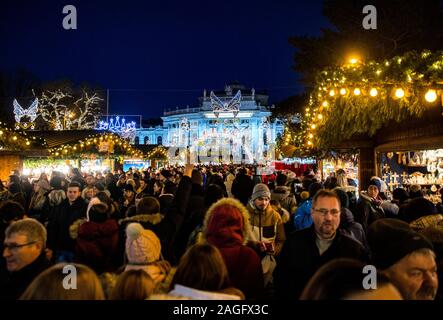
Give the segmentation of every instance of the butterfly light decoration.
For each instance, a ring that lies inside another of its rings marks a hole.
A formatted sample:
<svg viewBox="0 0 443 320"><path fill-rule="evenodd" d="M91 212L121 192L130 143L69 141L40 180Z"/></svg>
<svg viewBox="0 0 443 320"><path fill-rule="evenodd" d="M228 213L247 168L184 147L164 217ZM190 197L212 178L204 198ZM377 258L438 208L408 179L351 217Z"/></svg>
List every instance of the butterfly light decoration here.
<svg viewBox="0 0 443 320"><path fill-rule="evenodd" d="M211 91L210 97L214 115L218 118L220 113L228 112L232 112L235 118L239 112L241 103L241 91L239 90L236 94L228 103L224 103Z"/></svg>
<svg viewBox="0 0 443 320"><path fill-rule="evenodd" d="M20 127L24 129L28 129L29 128L34 129L35 125L34 121L38 116L37 111L38 113L38 98L36 98L28 109L24 109L18 102L15 98L13 102L14 109L14 113L16 124L16 129L19 129ZM22 117L26 117L30 120L22 122Z"/></svg>

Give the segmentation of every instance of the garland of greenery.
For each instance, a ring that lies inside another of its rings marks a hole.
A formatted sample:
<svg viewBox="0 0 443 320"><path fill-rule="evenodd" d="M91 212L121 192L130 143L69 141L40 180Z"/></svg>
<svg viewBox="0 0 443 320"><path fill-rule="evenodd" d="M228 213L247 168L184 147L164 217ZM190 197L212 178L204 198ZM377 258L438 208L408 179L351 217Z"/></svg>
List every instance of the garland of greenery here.
<svg viewBox="0 0 443 320"><path fill-rule="evenodd" d="M319 73L308 104L301 122L301 130L297 132L287 130L279 143L280 147L285 145L294 144L300 152L312 154L317 149L328 149L333 145L350 138L356 134L365 134L372 136L381 128L392 120L399 122L411 117L421 117L426 106L436 107L443 92L443 51L436 52L426 51L420 53L413 51L382 62L373 61L366 63L355 60L345 65L330 67Z"/></svg>
<svg viewBox="0 0 443 320"><path fill-rule="evenodd" d="M87 137L87 138L74 143L64 144L55 148L49 149L49 153L53 158L64 159L86 159L101 154L104 156L113 158L124 155L139 158L145 158L144 154L139 150L130 145L127 141L112 133L100 133ZM107 150L100 150L100 146L106 143Z"/></svg>

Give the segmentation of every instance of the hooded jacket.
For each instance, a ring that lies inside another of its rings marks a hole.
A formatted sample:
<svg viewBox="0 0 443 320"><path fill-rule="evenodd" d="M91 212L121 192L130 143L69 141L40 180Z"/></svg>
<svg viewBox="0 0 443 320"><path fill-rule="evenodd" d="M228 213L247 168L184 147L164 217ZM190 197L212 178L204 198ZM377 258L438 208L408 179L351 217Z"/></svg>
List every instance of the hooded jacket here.
<svg viewBox="0 0 443 320"><path fill-rule="evenodd" d="M286 238L283 223L280 214L271 207L270 203L264 211L260 211L256 209L250 201L247 207L250 215L251 232L251 236L249 237L252 242L263 242L261 241L269 242L273 242L275 246L275 255L278 256L280 252L284 242Z"/></svg>
<svg viewBox="0 0 443 320"><path fill-rule="evenodd" d="M284 186L277 186L274 191L271 192L271 200L275 200L279 201L280 205L285 209L291 214L293 214L295 210L297 204L296 203L295 197L290 195L290 187Z"/></svg>
<svg viewBox="0 0 443 320"><path fill-rule="evenodd" d="M203 233L206 240L211 244L216 246L220 251L225 261L232 286L241 290L247 299L256 299L262 297L264 282L261 261L257 253L246 245L250 231L249 216L248 210L237 200L229 198L223 198L215 203L209 208L205 217L203 228Z"/></svg>
<svg viewBox="0 0 443 320"><path fill-rule="evenodd" d="M73 239L76 239L76 245L75 250L77 262L82 263L91 267L98 274L108 271L112 271L119 266L119 262L117 258L118 250L118 240L119 236L118 231L118 226L116 221L112 219L109 219L101 223L91 221L77 220L70 228L70 234Z"/></svg>
<svg viewBox="0 0 443 320"><path fill-rule="evenodd" d="M364 232L363 228L360 223L354 221L354 217L352 213L349 209L345 208L341 208L340 227L343 233L356 240L360 242L363 246L363 247L367 248L366 236Z"/></svg>
<svg viewBox="0 0 443 320"><path fill-rule="evenodd" d="M383 208L376 203L366 192L362 191L360 194L360 196L354 216L356 222L360 223L365 231L366 233L368 228L372 223L378 219L386 217Z"/></svg>

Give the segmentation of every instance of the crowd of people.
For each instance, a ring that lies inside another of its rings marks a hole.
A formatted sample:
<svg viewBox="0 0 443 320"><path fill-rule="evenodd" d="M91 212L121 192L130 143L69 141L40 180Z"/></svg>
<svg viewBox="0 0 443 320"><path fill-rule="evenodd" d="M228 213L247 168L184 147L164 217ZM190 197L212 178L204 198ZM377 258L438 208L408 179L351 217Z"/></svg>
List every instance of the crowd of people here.
<svg viewBox="0 0 443 320"><path fill-rule="evenodd" d="M371 179L367 190L358 193L357 184L341 169L324 181L311 170L299 177L287 170L261 175L253 165L192 165L181 166L101 174L83 173L74 167L68 176L58 172L44 173L32 180L16 171L3 184L0 180L0 244L3 255L0 260L0 300L58 299L117 300L172 299L274 300L371 299L441 299L438 282L443 275L443 208L427 200L418 186L412 186L409 191L399 188L388 194L382 180L376 176ZM376 266L376 285L368 289L363 286L366 266ZM66 268L76 269L76 291L66 287Z"/></svg>

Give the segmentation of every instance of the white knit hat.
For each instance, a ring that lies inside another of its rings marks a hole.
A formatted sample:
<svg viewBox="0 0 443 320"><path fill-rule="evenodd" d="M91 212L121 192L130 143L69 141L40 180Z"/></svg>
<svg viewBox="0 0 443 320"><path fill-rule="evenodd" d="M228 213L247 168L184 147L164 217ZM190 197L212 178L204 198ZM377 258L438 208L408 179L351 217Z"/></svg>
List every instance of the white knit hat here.
<svg viewBox="0 0 443 320"><path fill-rule="evenodd" d="M159 239L153 231L144 229L142 225L138 223L130 223L126 229L126 235L127 235L125 248L126 250L126 254L129 263L137 264L141 264L153 262L159 260L161 253L161 244Z"/></svg>

